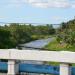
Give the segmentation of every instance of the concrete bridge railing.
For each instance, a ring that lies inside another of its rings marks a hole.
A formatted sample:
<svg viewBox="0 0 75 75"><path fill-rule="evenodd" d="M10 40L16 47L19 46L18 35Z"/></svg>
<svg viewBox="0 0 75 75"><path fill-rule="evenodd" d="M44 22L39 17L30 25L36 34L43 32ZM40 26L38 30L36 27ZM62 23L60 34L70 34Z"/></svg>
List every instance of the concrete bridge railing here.
<svg viewBox="0 0 75 75"><path fill-rule="evenodd" d="M16 63L17 60L31 60L40 61L44 61L59 62L60 64L60 75L71 75L71 68L70 70L71 65L69 64L75 63L75 52L61 51L43 51L29 50L23 50L11 49L3 50L5 49L2 50L1 48L0 53L0 59L7 59L8 61L8 74L6 75L16 75L18 72L18 65Z"/></svg>

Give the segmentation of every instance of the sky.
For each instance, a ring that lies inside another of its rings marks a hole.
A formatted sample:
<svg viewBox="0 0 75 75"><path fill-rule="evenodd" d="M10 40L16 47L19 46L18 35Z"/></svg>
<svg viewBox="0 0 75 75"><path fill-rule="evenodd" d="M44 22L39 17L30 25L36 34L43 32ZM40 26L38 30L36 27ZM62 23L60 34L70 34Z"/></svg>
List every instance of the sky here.
<svg viewBox="0 0 75 75"><path fill-rule="evenodd" d="M64 22L66 22L72 19L74 19L75 13L75 0L1 0L0 3L0 22L9 22L9 23L13 22L17 23L15 22L22 23L38 23L57 24Z"/></svg>

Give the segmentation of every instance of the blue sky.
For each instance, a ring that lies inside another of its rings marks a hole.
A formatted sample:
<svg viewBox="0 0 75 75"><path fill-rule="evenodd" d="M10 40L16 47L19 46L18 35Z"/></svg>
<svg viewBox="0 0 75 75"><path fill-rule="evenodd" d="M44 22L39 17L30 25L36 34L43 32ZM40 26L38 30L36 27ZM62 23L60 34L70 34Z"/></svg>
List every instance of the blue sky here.
<svg viewBox="0 0 75 75"><path fill-rule="evenodd" d="M26 23L24 22L29 23L45 23L49 24L47 23L54 24L64 22L69 20L74 19L75 13L75 0L1 0L0 3L0 22L18 22L22 23L20 22Z"/></svg>

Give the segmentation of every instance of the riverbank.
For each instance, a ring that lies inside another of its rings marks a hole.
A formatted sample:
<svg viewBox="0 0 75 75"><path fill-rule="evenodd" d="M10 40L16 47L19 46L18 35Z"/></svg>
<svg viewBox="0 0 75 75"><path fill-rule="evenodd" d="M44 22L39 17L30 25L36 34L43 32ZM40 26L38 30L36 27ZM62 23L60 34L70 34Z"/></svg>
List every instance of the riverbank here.
<svg viewBox="0 0 75 75"><path fill-rule="evenodd" d="M60 43L62 44L58 43L58 40L57 42L56 37L53 41L49 42L50 43L43 48L45 48L52 51L74 51L75 53L75 46L64 43Z"/></svg>

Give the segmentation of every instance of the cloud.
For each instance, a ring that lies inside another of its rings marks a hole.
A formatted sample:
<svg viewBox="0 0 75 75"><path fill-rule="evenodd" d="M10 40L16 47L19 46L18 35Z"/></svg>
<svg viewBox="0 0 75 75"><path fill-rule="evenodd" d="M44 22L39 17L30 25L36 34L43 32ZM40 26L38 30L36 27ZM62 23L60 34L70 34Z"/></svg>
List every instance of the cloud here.
<svg viewBox="0 0 75 75"><path fill-rule="evenodd" d="M55 21L59 21L66 22L68 19L68 17L64 16L54 15L56 16L52 16L50 19Z"/></svg>
<svg viewBox="0 0 75 75"><path fill-rule="evenodd" d="M4 0L0 2L0 6L12 8L10 7L19 7L24 4L26 3L24 2L25 3L21 3L24 1L20 0L5 0L4 2Z"/></svg>
<svg viewBox="0 0 75 75"><path fill-rule="evenodd" d="M59 16L53 16L52 19L55 20L60 20L62 18Z"/></svg>
<svg viewBox="0 0 75 75"><path fill-rule="evenodd" d="M7 0L8 2L8 6L19 6L27 4L27 3L35 7L46 8L75 8L75 1L73 0Z"/></svg>
<svg viewBox="0 0 75 75"><path fill-rule="evenodd" d="M3 19L8 18L5 16L0 16L0 20Z"/></svg>
<svg viewBox="0 0 75 75"><path fill-rule="evenodd" d="M72 1L72 8L75 8L75 1Z"/></svg>
<svg viewBox="0 0 75 75"><path fill-rule="evenodd" d="M70 7L70 4L68 0L28 0L28 2L26 2L34 6L38 7L47 8L51 7L62 8L66 8Z"/></svg>
<svg viewBox="0 0 75 75"><path fill-rule="evenodd" d="M17 7L21 6L21 0L10 0L9 6L14 7L12 6Z"/></svg>
<svg viewBox="0 0 75 75"><path fill-rule="evenodd" d="M75 1L73 0L22 0L23 2L31 4L33 6L43 8L75 8Z"/></svg>

